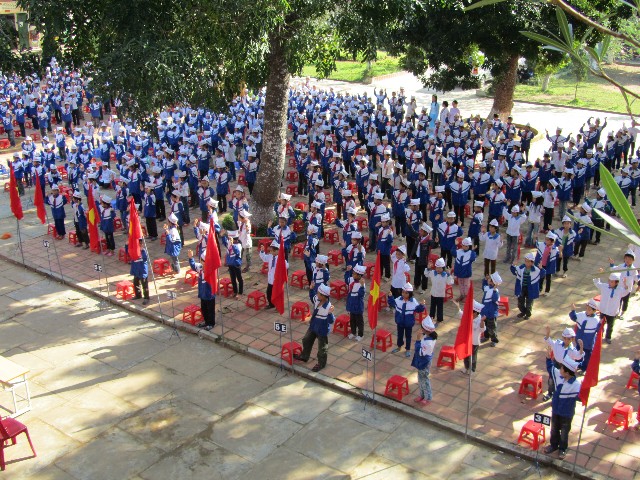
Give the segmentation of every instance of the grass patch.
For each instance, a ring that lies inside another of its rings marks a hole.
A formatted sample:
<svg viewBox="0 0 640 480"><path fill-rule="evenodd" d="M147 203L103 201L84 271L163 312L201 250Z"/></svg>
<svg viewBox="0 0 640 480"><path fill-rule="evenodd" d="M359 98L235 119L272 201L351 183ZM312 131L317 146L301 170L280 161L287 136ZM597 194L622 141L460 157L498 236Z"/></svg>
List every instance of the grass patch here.
<svg viewBox="0 0 640 480"><path fill-rule="evenodd" d="M385 52L378 52L378 61L372 62L370 70L367 67L367 63L359 61L336 61L336 69L328 78L332 80L361 83L371 77L384 75L400 71L399 58L390 56ZM313 65L304 66L301 76L317 77L317 73Z"/></svg>
<svg viewBox="0 0 640 480"><path fill-rule="evenodd" d="M575 79L570 76L559 76L551 79L547 92L542 92L540 85L517 85L514 99L538 103L545 103L578 107L622 113L627 113L626 105L623 97L618 89L603 80L594 77L590 77L578 85L577 99L574 95L576 86ZM630 104L632 112L636 115L640 114L640 99ZM624 85L634 91L640 91L640 87L631 80L631 82L620 82ZM609 74L615 73L615 67Z"/></svg>

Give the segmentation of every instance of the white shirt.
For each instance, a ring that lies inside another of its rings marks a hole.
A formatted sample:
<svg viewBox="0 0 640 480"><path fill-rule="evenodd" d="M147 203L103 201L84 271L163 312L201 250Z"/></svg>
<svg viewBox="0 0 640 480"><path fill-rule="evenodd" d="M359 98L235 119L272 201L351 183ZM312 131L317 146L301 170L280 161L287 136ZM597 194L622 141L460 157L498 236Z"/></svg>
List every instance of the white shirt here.
<svg viewBox="0 0 640 480"><path fill-rule="evenodd" d="M520 235L520 229L522 224L526 222L527 218L527 214L519 214L517 217L507 212L506 207L503 211L503 215L507 221L507 226L506 233L508 236L517 237Z"/></svg>
<svg viewBox="0 0 640 480"><path fill-rule="evenodd" d="M612 316L616 316L620 307L620 301L622 297L626 295L626 289L624 283L624 277L621 281L618 286L613 289L610 288L608 283L601 282L599 278L593 280L594 284L600 292L600 312L605 315Z"/></svg>
<svg viewBox="0 0 640 480"><path fill-rule="evenodd" d="M491 260L497 260L498 254L500 248L503 244L501 237L499 233L492 235L488 232L479 234L480 241L485 243L483 254L483 258Z"/></svg>
<svg viewBox="0 0 640 480"><path fill-rule="evenodd" d="M426 270L424 275L432 280L432 284L430 292L430 295L434 297L445 297L446 287L448 285L453 285L454 281L453 277L447 273L443 271L442 273L437 273L435 269L433 270Z"/></svg>
<svg viewBox="0 0 640 480"><path fill-rule="evenodd" d="M268 284L273 285L277 260L277 255L268 254L264 252L259 252L260 256L263 262L268 262ZM288 262L285 262L287 268L288 270Z"/></svg>
<svg viewBox="0 0 640 480"><path fill-rule="evenodd" d="M405 258L399 259L396 256L395 251L391 256L392 269L392 273L391 286L394 288L402 288L407 282L406 278L405 273L410 271L410 266L406 262Z"/></svg>

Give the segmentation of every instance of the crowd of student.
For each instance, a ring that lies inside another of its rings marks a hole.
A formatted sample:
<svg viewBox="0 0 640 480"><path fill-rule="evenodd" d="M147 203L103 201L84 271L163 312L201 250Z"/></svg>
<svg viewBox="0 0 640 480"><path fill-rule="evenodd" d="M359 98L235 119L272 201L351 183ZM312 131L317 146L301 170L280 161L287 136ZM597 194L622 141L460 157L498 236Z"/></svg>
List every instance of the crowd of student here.
<svg viewBox="0 0 640 480"><path fill-rule="evenodd" d="M599 165L611 170L625 197L635 206L640 174L636 124L602 135L607 123L590 117L574 136L556 128L541 159L528 157L535 130L498 117L485 121L478 116L464 117L456 101L439 103L434 94L431 104L419 110L414 97L380 91L373 96L334 92L307 83L290 89L289 102L290 150L298 180L297 193L307 199L304 216L304 261L313 313L298 361L308 361L316 338L319 344L315 372L327 366L328 333L335 318L330 298L328 256L320 253L320 240L332 222L339 228L348 294L345 307L351 318L351 340L361 341L364 335L366 253L378 252L397 328L396 353L403 349L419 372L421 404L431 400L429 372L438 326L445 320L443 306L447 291L457 282L460 302L467 296L476 260L482 259L482 287L474 308L474 352L465 362L464 374L475 372L479 344L498 345L499 259L514 277L520 319L532 317L535 299L550 294L553 277L566 278L572 261L584 259L589 245L598 245L604 222L596 211L613 212L600 183ZM261 163L264 91L234 98L224 113L178 105L159 113L156 132L141 131L135 123L103 110L78 73L52 63L44 76L3 77L0 112L10 139L14 117L24 139L12 162L21 194L38 179L47 196L59 239L64 237L67 197L59 192L63 173L74 193L69 196L79 247L88 245L85 197L91 189L107 244L106 255L113 255L116 218L127 228L129 197L141 208L150 242L158 238L157 221L165 221L166 252L178 274L186 226L192 225L197 247L187 255L191 266L198 274L205 329L215 326L215 297L202 277L210 220L225 247L223 263L228 267L236 299L243 294L243 275L252 267L252 229L249 202ZM594 281L601 301L590 300L585 312L571 312L570 318L579 328L565 330L561 343L548 340L554 353L549 370L555 413L566 419L574 391L575 373L586 370L600 316L606 321L605 343L611 343L615 320L623 317L639 277L634 265L640 249L632 246L618 265L611 259L607 282ZM289 194L281 193L267 232L274 242L258 254L268 266L267 293L269 309L280 238L284 243L286 258L297 239L292 227L297 214ZM144 260L132 263L137 298L148 300L146 251ZM555 420L551 448L566 452L567 421ZM40 144L25 134L24 125L28 119L42 132ZM231 211L235 229L221 229L219 215ZM413 343L414 315L429 310L420 324L419 339ZM84 98L88 103L92 122L79 126ZM327 222L327 212L335 207L335 221ZM530 249L519 262L521 246ZM417 300L429 288L429 300ZM361 217L365 217L369 229L363 231ZM246 188L237 183L242 174ZM572 341L577 334L579 351Z"/></svg>

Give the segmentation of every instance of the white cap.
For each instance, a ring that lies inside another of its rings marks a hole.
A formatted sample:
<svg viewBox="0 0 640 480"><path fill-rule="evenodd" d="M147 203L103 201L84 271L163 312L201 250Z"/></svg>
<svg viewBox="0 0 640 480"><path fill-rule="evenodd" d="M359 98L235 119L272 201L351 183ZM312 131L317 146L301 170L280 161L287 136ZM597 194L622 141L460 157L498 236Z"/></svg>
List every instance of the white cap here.
<svg viewBox="0 0 640 480"><path fill-rule="evenodd" d="M407 282L407 284L406 282L402 288L404 291L411 292L413 291L413 287L411 283Z"/></svg>
<svg viewBox="0 0 640 480"><path fill-rule="evenodd" d="M446 263L444 259L442 258L438 258L435 263L435 266L440 268L444 268L446 265Z"/></svg>
<svg viewBox="0 0 640 480"><path fill-rule="evenodd" d="M571 218L569 216L565 215L562 219L562 223L568 222L572 222Z"/></svg>
<svg viewBox="0 0 640 480"><path fill-rule="evenodd" d="M565 328L562 334L563 337L574 337L576 336L574 331L572 328L566 327L568 328Z"/></svg>
<svg viewBox="0 0 640 480"><path fill-rule="evenodd" d="M356 231L352 233L351 236L352 239L361 239L362 237L362 233L360 231Z"/></svg>
<svg viewBox="0 0 640 480"><path fill-rule="evenodd" d="M597 192L599 196L604 197L606 196L606 190L605 192L604 188L600 188Z"/></svg>
<svg viewBox="0 0 640 480"><path fill-rule="evenodd" d="M406 245L402 245L396 250L398 251L405 255L407 254L407 250Z"/></svg>
<svg viewBox="0 0 640 480"><path fill-rule="evenodd" d="M318 229L318 228L316 225L310 224L307 227L307 232L310 233L317 233Z"/></svg>
<svg viewBox="0 0 640 480"><path fill-rule="evenodd" d="M520 209L518 205L516 205L512 207L511 212L514 213L519 213L520 211Z"/></svg>
<svg viewBox="0 0 640 480"><path fill-rule="evenodd" d="M359 264L353 267L353 272L357 273L358 274L363 275L366 273L366 269L363 265L359 265Z"/></svg>
<svg viewBox="0 0 640 480"><path fill-rule="evenodd" d="M242 186L241 185L237 185L234 190L234 191L238 191L242 193L244 193L244 190Z"/></svg>
<svg viewBox="0 0 640 480"><path fill-rule="evenodd" d="M430 316L427 315L422 321L421 323L421 327L425 330L432 331L436 329L434 324L433 321Z"/></svg>
<svg viewBox="0 0 640 480"><path fill-rule="evenodd" d="M178 223L178 219L176 215L173 213L171 213L167 218L169 222L176 224Z"/></svg>
<svg viewBox="0 0 640 480"><path fill-rule="evenodd" d="M417 206L421 205L420 204L420 199L411 199L410 201L410 205Z"/></svg>
<svg viewBox="0 0 640 480"><path fill-rule="evenodd" d="M597 310L601 307L600 306L599 302L594 299L590 299L587 304L590 307L595 310Z"/></svg>
<svg viewBox="0 0 640 480"><path fill-rule="evenodd" d="M549 231L546 235L545 237L549 239L551 239L555 241L557 238L557 237L553 232Z"/></svg>
<svg viewBox="0 0 640 480"><path fill-rule="evenodd" d="M534 255L531 251L524 256L525 260L535 261L535 253Z"/></svg>
<svg viewBox="0 0 640 480"><path fill-rule="evenodd" d="M172 193L172 195L176 195L175 196L179 197L181 196L181 192L177 190L173 190Z"/></svg>
<svg viewBox="0 0 640 480"><path fill-rule="evenodd" d="M497 179L496 181L495 179L495 183L500 189L503 185L503 182L499 179Z"/></svg>
<svg viewBox="0 0 640 480"><path fill-rule="evenodd" d="M356 215L358 210L353 207L349 207L346 211L348 215L349 214Z"/></svg>
<svg viewBox="0 0 640 480"><path fill-rule="evenodd" d="M207 205L212 207L217 209L218 201L212 198L209 198L207 202Z"/></svg>
<svg viewBox="0 0 640 480"><path fill-rule="evenodd" d="M291 195L290 194L282 193L281 192L280 197L283 200L289 201L291 199Z"/></svg>
<svg viewBox="0 0 640 480"><path fill-rule="evenodd" d="M384 193L380 192L376 192L374 195L374 199L380 200L384 199Z"/></svg>
<svg viewBox="0 0 640 480"><path fill-rule="evenodd" d="M330 297L330 291L331 291L329 286L323 284L319 286L317 292L327 297Z"/></svg>
<svg viewBox="0 0 640 480"><path fill-rule="evenodd" d="M445 186L439 185L440 186L435 186L435 192L438 193L444 193L445 189Z"/></svg>
<svg viewBox="0 0 640 480"><path fill-rule="evenodd" d="M433 228L429 226L426 222L424 222L420 225L420 229L426 231L427 233L431 233L433 230Z"/></svg>
<svg viewBox="0 0 640 480"><path fill-rule="evenodd" d="M240 216L244 218L248 218L252 216L252 214L246 210L242 209L241 209L239 213Z"/></svg>
<svg viewBox="0 0 640 480"><path fill-rule="evenodd" d="M543 193L539 191L534 191L530 193L532 193L532 197L535 199L539 198L543 196Z"/></svg>
<svg viewBox="0 0 640 480"><path fill-rule="evenodd" d="M502 283L502 279L498 272L496 271L490 275L490 277L495 285L499 285Z"/></svg>
<svg viewBox="0 0 640 480"><path fill-rule="evenodd" d="M449 218L455 218L456 216L455 212L451 211L447 213L446 217Z"/></svg>
<svg viewBox="0 0 640 480"><path fill-rule="evenodd" d="M51 189L54 190L59 190L59 186L56 184L52 184Z"/></svg>
<svg viewBox="0 0 640 480"><path fill-rule="evenodd" d="M584 209L586 213L590 213L592 211L592 207L587 203L585 202L584 201L582 205L581 203L581 208L583 208Z"/></svg>
<svg viewBox="0 0 640 480"><path fill-rule="evenodd" d="M496 226L494 227L499 227L499 223L497 219L492 219L489 223L489 225Z"/></svg>
<svg viewBox="0 0 640 480"><path fill-rule="evenodd" d="M549 182L555 189L558 185L558 183L556 179L553 178L549 180Z"/></svg>
<svg viewBox="0 0 640 480"><path fill-rule="evenodd" d="M270 245L270 247L274 248L279 249L280 245L278 241L276 240L274 240Z"/></svg>
<svg viewBox="0 0 640 480"><path fill-rule="evenodd" d="M324 255L317 255L316 259L316 263L328 264L328 256Z"/></svg>
<svg viewBox="0 0 640 480"><path fill-rule="evenodd" d="M391 219L389 214L387 213L386 213L381 216L381 221L385 222L389 222Z"/></svg>
<svg viewBox="0 0 640 480"><path fill-rule="evenodd" d="M611 281L620 281L621 276L620 273L616 272L614 272L610 274L609 279Z"/></svg>
<svg viewBox="0 0 640 480"><path fill-rule="evenodd" d="M473 302L473 310L478 313L481 312L484 306L483 304L475 300Z"/></svg>
<svg viewBox="0 0 640 480"><path fill-rule="evenodd" d="M562 365L563 365L570 370L574 372L575 372L578 367L579 363L568 356L565 356L562 361Z"/></svg>
<svg viewBox="0 0 640 480"><path fill-rule="evenodd" d="M463 246L469 246L469 247L473 245L473 242L471 238L469 237L467 237L463 239L461 243L462 243Z"/></svg>
<svg viewBox="0 0 640 480"><path fill-rule="evenodd" d="M318 186L323 187L324 185L324 181L322 179L318 179L315 181L315 185Z"/></svg>
<svg viewBox="0 0 640 480"><path fill-rule="evenodd" d="M341 194L346 197L351 196L352 194L351 190L347 189L346 190L342 190Z"/></svg>
<svg viewBox="0 0 640 480"><path fill-rule="evenodd" d="M478 207L483 208L484 206L484 202L482 201L474 201L474 207Z"/></svg>

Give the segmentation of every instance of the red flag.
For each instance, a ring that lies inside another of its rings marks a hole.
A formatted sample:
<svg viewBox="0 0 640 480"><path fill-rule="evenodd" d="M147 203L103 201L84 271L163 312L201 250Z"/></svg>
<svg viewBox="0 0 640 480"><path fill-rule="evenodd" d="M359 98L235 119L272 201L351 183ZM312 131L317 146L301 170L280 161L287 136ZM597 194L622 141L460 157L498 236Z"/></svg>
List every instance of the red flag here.
<svg viewBox="0 0 640 480"><path fill-rule="evenodd" d="M35 187L34 204L36 208L37 216L40 220L43 225L46 220L46 215L44 199L40 177L36 170L35 177Z"/></svg>
<svg viewBox="0 0 640 480"><path fill-rule="evenodd" d="M128 246L128 254L131 260L135 261L141 258L141 251L140 240L142 237L142 232L139 215L133 198L130 198L129 203L129 223Z"/></svg>
<svg viewBox="0 0 640 480"><path fill-rule="evenodd" d="M280 237L280 245L274 275L274 279L271 297L271 301L275 308L281 315L284 313L285 285L288 280L288 274L287 270L284 246L284 241L282 235Z"/></svg>
<svg viewBox="0 0 640 480"><path fill-rule="evenodd" d="M473 304L473 284L471 283L466 299L460 324L454 345L456 354L459 359L463 359L469 357L472 353L473 344L472 346L473 322L474 317Z"/></svg>
<svg viewBox="0 0 640 480"><path fill-rule="evenodd" d="M369 325L372 330L376 328L377 324L380 301L381 268L380 255L380 251L378 251L370 290L370 295L368 301L368 317Z"/></svg>
<svg viewBox="0 0 640 480"><path fill-rule="evenodd" d="M204 270L204 279L210 286L213 294L217 294L218 290L218 270L221 265L221 261L216 238L216 234L213 220L211 219L207 242Z"/></svg>
<svg viewBox="0 0 640 480"><path fill-rule="evenodd" d="M598 385L599 369L601 356L602 342L602 335L605 321L602 321L599 329L596 335L596 339L594 347L580 388L579 397L583 405L587 405L591 387Z"/></svg>
<svg viewBox="0 0 640 480"><path fill-rule="evenodd" d="M12 162L9 162L10 172L10 207L12 212L17 220L21 220L24 216L17 186L13 164Z"/></svg>
<svg viewBox="0 0 640 480"><path fill-rule="evenodd" d="M93 188L90 186L88 190L88 209L86 214L87 222L87 227L90 243L91 250L99 254L101 246L98 227L99 220L99 216L93 196Z"/></svg>

